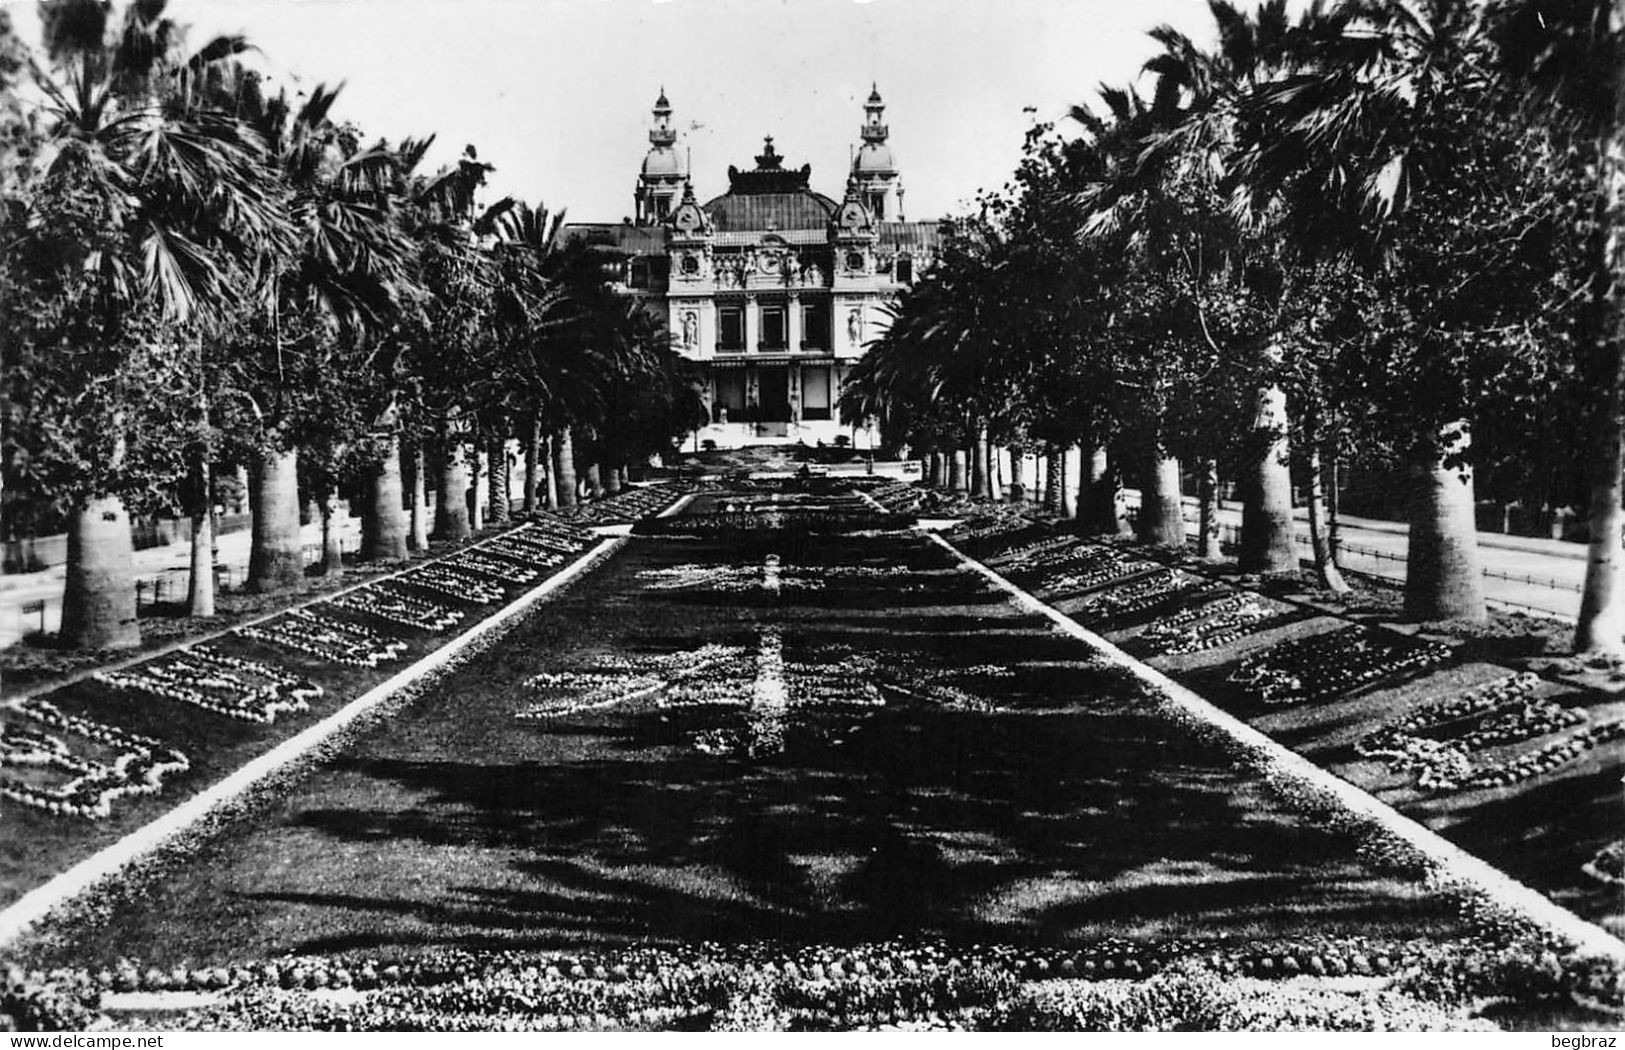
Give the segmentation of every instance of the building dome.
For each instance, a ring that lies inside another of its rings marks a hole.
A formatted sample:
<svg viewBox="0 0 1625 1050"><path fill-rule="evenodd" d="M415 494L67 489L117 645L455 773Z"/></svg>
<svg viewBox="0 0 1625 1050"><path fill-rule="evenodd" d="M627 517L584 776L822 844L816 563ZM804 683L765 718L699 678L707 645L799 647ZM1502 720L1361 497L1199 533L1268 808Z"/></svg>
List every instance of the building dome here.
<svg viewBox="0 0 1625 1050"><path fill-rule="evenodd" d="M853 166L853 172L861 175L872 174L879 175L883 174L887 175L896 173L896 169L890 146L883 141L867 141L859 148Z"/></svg>
<svg viewBox="0 0 1625 1050"><path fill-rule="evenodd" d="M666 147L656 147L649 151L642 165L642 174L646 177L681 177L686 174L681 160L676 151Z"/></svg>

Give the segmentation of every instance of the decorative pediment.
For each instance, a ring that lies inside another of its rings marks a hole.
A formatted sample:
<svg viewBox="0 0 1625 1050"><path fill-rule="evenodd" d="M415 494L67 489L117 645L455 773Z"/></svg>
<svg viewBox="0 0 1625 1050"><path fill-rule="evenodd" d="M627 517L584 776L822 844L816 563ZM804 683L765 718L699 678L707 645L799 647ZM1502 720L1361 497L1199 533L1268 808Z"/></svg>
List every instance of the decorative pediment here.
<svg viewBox="0 0 1625 1050"><path fill-rule="evenodd" d="M684 193L680 203L670 220L675 238L691 240L709 238L713 232L712 220L698 205L694 196L691 184L685 183Z"/></svg>
<svg viewBox="0 0 1625 1050"><path fill-rule="evenodd" d="M849 178L845 198L837 210L831 222L831 232L836 239L872 239L876 234L876 227L872 216L861 202L856 182Z"/></svg>

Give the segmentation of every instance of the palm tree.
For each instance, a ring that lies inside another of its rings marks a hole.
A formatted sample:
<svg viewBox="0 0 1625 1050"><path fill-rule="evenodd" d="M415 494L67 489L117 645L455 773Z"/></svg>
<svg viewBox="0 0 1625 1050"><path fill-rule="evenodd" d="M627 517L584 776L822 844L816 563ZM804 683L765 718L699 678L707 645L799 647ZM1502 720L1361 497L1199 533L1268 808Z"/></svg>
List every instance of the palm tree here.
<svg viewBox="0 0 1625 1050"><path fill-rule="evenodd" d="M1116 358L1111 370L1120 395L1133 402L1133 420L1144 458L1138 535L1147 543L1182 548L1185 544L1178 447L1183 443L1172 414L1180 381L1204 371L1192 354L1216 350L1203 327L1173 325L1176 311L1192 298L1192 285L1208 263L1191 252L1191 245L1202 245L1201 227L1211 222L1212 210L1193 206L1188 184L1165 165L1143 162L1154 136L1173 127L1179 117L1178 95L1169 82L1159 82L1159 90L1149 102L1132 89L1101 88L1100 97L1109 112L1105 118L1080 105L1072 113L1087 132L1089 164L1080 172L1087 181L1078 196L1085 215L1080 234L1099 249L1114 245L1125 258L1124 277L1101 293L1099 306L1108 317L1100 343ZM1209 346L1198 349L1195 341L1205 337Z"/></svg>
<svg viewBox="0 0 1625 1050"><path fill-rule="evenodd" d="M1592 432L1597 444L1593 454L1588 562L1575 638L1575 651L1625 655L1625 472L1625 71L1625 0L1500 0L1493 10L1495 35L1504 69L1528 90L1536 119L1550 120L1554 104L1575 124L1579 137L1589 139L1597 163L1596 234L1591 239L1590 276L1596 302L1596 328L1589 341L1589 370L1596 377Z"/></svg>
<svg viewBox="0 0 1625 1050"><path fill-rule="evenodd" d="M299 518L299 445L308 421L333 422L333 415L311 402L314 397L351 393L366 328L379 326L393 305L395 288L404 278L405 249L381 197L395 158L385 148L360 149L352 133L330 119L339 91L319 85L299 104L280 91L274 98L262 94L257 75L238 67L212 87L267 143L271 164L285 192L285 212L296 234L292 245L261 253L256 263L263 294L254 339L233 360L237 391L252 403L259 430L255 443L251 500L253 515L248 587L261 592L302 587L304 576ZM335 433L335 454L342 457L350 436ZM393 457L382 456L385 471Z"/></svg>
<svg viewBox="0 0 1625 1050"><path fill-rule="evenodd" d="M401 228L414 244L413 285L421 291L404 304L400 322L390 338L402 353L394 371L399 375L403 410L414 430L415 490L422 490L426 464L420 447L428 439L438 446L439 464L434 535L458 541L472 534L469 472L474 411L492 385L491 370L497 344L491 332L496 265L477 232L476 195L491 167L479 161L475 148L468 146L459 161L428 178L415 172L432 143L431 139L404 141L394 152L398 194L405 202L398 215ZM504 200L492 208L487 223L513 202ZM413 535L423 507L415 497Z"/></svg>
<svg viewBox="0 0 1625 1050"><path fill-rule="evenodd" d="M1151 33L1164 49L1144 67L1158 77L1157 94L1181 97L1181 109L1169 130L1153 132L1140 165L1162 179L1194 180L1225 201L1248 203L1261 196L1237 185L1238 175L1232 164L1237 107L1263 84L1295 68L1306 37L1323 36L1338 29L1341 15L1328 16L1316 5L1292 21L1285 0L1269 0L1250 15L1225 0L1210 0L1209 7L1218 31L1217 48L1204 53L1187 36L1165 25ZM1213 221L1217 216L1203 216L1187 231L1196 235L1196 249L1182 252L1177 259L1195 259L1217 278L1210 286L1225 299L1254 301L1263 330L1238 334L1248 346L1225 349L1252 355L1246 370L1257 373L1249 440L1250 458L1239 562L1244 572L1296 572L1298 558L1294 540L1286 395L1277 377L1286 349L1278 335L1279 298L1270 293L1282 286L1281 233L1276 209L1265 206L1242 209L1226 208L1222 214L1235 222ZM1191 274L1202 337L1212 343L1216 327L1202 314L1203 276ZM1204 518L1211 519L1210 499L1203 499Z"/></svg>
<svg viewBox="0 0 1625 1050"><path fill-rule="evenodd" d="M544 207L511 201L481 217L479 232L490 240L496 263L496 285L493 304L493 327L499 344L497 388L501 396L500 413L503 422L517 421L523 439L525 462L524 499L527 513L538 509L538 462L541 455L543 406L555 396L558 377L549 373L549 344L565 323L566 294L558 269L564 256L564 212L552 214ZM492 478L496 482L496 465L493 459ZM498 495L493 485L493 510Z"/></svg>
<svg viewBox="0 0 1625 1050"><path fill-rule="evenodd" d="M94 311L107 347L126 345L134 333L173 347L183 342L180 327L222 313L236 298L232 255L281 242L284 226L274 185L265 175L261 140L241 123L187 95L189 83L246 46L240 38L218 37L185 62L175 55L180 33L161 0L130 4L116 26L100 0L55 0L41 5L48 68L34 65L33 74L46 100L48 160L30 187L32 197L57 217L76 214L78 229L52 228L49 221L26 228L21 250L52 266L50 278L78 310ZM110 410L105 463L72 494L62 636L70 646L119 647L138 645L129 519L120 491L129 489L141 467L130 462L124 432L131 405ZM90 390L96 376L80 377Z"/></svg>
<svg viewBox="0 0 1625 1050"><path fill-rule="evenodd" d="M1396 288L1421 289L1417 269L1403 279L1394 267L1432 247L1405 227L1418 201L1430 199L1434 207L1448 207L1465 136L1479 130L1459 114L1487 96L1482 8L1468 0L1350 0L1340 25L1317 41L1303 68L1261 87L1242 103L1247 148L1240 162L1257 195L1283 196L1301 244L1335 245L1363 255L1395 275ZM1413 324L1404 369L1388 368L1383 381L1408 383L1415 394L1388 401L1397 428L1411 425L1407 451L1413 478L1406 594L1407 612L1421 619L1485 618L1481 566L1476 544L1466 377L1450 359L1447 345ZM1441 315L1457 307L1444 299L1455 282L1447 279L1429 292ZM1434 273L1451 273L1453 264L1447 253L1428 259Z"/></svg>

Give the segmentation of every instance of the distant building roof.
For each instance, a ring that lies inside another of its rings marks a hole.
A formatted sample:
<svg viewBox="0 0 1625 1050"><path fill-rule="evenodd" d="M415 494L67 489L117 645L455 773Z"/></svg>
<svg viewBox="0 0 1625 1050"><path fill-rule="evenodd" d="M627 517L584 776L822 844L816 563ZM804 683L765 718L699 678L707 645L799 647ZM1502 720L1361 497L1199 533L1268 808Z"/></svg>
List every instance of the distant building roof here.
<svg viewBox="0 0 1625 1050"><path fill-rule="evenodd" d="M918 222L882 222L878 224L878 241L881 246L896 250L919 251L924 250L937 251L942 243L941 223L934 221Z"/></svg>
<svg viewBox="0 0 1625 1050"><path fill-rule="evenodd" d="M788 245L824 245L828 243L828 232L824 227L814 229L765 231L759 230L745 230L719 233L714 236L713 244L717 247L747 247L759 245L774 239Z"/></svg>
<svg viewBox="0 0 1625 1050"><path fill-rule="evenodd" d="M824 230L838 205L833 199L808 189L801 189L789 192L741 193L731 191L707 202L703 208L711 218L718 233L756 231Z"/></svg>
<svg viewBox="0 0 1625 1050"><path fill-rule="evenodd" d="M667 230L660 226L638 226L627 223L572 223L565 226L565 236L570 239L584 241L589 244L616 248L634 254L657 254L666 251Z"/></svg>

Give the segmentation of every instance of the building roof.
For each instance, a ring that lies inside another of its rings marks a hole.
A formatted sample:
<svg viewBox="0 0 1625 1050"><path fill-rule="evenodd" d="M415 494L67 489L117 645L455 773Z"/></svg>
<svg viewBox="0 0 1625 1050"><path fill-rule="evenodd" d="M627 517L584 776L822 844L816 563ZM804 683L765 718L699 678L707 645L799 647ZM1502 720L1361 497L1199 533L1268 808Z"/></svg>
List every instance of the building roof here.
<svg viewBox="0 0 1625 1050"><path fill-rule="evenodd" d="M748 247L762 244L771 238L788 245L825 245L829 243L829 237L826 229L821 227L816 229L764 231L756 230L726 232L716 234L712 243L717 247Z"/></svg>
<svg viewBox="0 0 1625 1050"><path fill-rule="evenodd" d="M940 248L943 239L940 223L935 221L911 222L883 222L878 223L878 242L881 247L896 250L918 251L927 250L934 252Z"/></svg>
<svg viewBox="0 0 1625 1050"><path fill-rule="evenodd" d="M660 254L666 251L667 231L663 226L637 226L626 223L570 223L565 228L565 236L570 239L585 241L590 244L609 246L634 254Z"/></svg>
<svg viewBox="0 0 1625 1050"><path fill-rule="evenodd" d="M830 198L806 188L789 192L741 193L733 191L714 198L702 206L712 220L718 233L756 231L824 230L838 205Z"/></svg>
<svg viewBox="0 0 1625 1050"><path fill-rule="evenodd" d="M895 174L897 170L895 161L890 148L884 141L867 141L859 149L853 164L853 171L859 174Z"/></svg>

